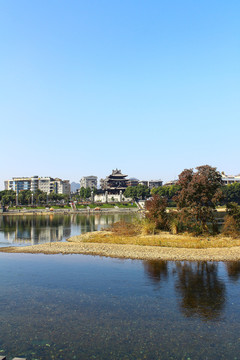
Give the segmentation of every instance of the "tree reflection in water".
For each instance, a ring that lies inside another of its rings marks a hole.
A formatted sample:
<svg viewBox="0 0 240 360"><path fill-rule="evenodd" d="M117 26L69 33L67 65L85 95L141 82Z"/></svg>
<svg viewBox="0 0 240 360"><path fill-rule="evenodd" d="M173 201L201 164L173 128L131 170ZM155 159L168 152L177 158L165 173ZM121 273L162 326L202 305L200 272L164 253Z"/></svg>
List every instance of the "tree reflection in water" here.
<svg viewBox="0 0 240 360"><path fill-rule="evenodd" d="M226 264L226 268L229 276L231 280L236 281L239 279L240 275L240 261L235 261L231 262L227 262Z"/></svg>
<svg viewBox="0 0 240 360"><path fill-rule="evenodd" d="M162 278L167 278L168 276L168 262L166 261L162 261L153 260L149 261L143 261L144 269L147 274L151 280L155 283L159 283L160 282Z"/></svg>
<svg viewBox="0 0 240 360"><path fill-rule="evenodd" d="M205 320L216 319L220 317L225 305L225 284L218 277L218 266L216 263L202 262L177 262L176 267L178 278L175 285L177 292L181 295L180 306L182 312L186 317L198 316Z"/></svg>

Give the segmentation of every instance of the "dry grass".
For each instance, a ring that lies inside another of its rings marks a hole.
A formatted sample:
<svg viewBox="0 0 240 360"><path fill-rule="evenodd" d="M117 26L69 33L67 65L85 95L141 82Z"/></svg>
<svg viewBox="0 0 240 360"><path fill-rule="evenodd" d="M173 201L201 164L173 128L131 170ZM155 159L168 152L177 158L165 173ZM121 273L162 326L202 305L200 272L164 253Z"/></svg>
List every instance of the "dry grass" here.
<svg viewBox="0 0 240 360"><path fill-rule="evenodd" d="M140 226L134 223L129 223L122 220L123 221L116 222L110 227L105 231L109 231L117 235L124 236L133 236L138 234L140 230Z"/></svg>
<svg viewBox="0 0 240 360"><path fill-rule="evenodd" d="M77 242L111 244L124 244L133 245L154 246L197 249L218 248L240 246L240 237L238 238L224 237L220 235L216 236L212 236L206 237L203 236L199 237L192 236L188 234L174 235L164 232L154 235L139 235L129 236L117 235L111 232L107 231L101 231L97 232L89 233L74 237L69 241Z"/></svg>

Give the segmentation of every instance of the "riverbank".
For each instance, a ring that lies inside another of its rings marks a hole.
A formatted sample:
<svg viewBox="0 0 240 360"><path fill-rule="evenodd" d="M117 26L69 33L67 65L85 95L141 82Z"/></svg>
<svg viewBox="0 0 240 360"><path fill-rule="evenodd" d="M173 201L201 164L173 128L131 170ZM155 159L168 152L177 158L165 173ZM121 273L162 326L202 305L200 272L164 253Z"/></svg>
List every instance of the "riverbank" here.
<svg viewBox="0 0 240 360"><path fill-rule="evenodd" d="M6 212L0 213L0 215L6 216L10 215L14 215L14 216L18 215L22 216L23 215L55 215L53 214L63 215L68 214L66 215L75 214L84 214L82 215L91 214L109 214L114 213L112 214L123 213L135 213L139 212L139 208L104 208L102 209L79 209L75 210L71 209L55 209L52 211L43 209L21 210L10 210Z"/></svg>
<svg viewBox="0 0 240 360"><path fill-rule="evenodd" d="M240 260L240 246L224 247L212 247L199 249L161 246L149 246L126 244L94 243L87 242L88 233L83 235L75 236L68 239L68 242L56 242L38 245L23 247L16 247L0 248L0 252L15 253L28 253L37 254L41 253L46 254L83 254L126 259L151 260L163 260L182 261L186 260L191 261L236 261Z"/></svg>

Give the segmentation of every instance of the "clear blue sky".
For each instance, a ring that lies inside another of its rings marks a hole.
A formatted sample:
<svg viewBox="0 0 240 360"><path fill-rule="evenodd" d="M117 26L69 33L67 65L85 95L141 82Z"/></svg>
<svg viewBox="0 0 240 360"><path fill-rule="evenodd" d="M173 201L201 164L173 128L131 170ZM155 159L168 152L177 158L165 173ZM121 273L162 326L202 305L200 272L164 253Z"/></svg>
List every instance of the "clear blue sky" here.
<svg viewBox="0 0 240 360"><path fill-rule="evenodd" d="M73 0L69 1L49 0L0 0L0 83L1 155L0 189L3 188L3 181L14 176L48 175L78 181L83 175L96 175L103 178L117 167L130 176L142 179L161 179L165 181L175 178L183 169L209 164L229 174L240 174L239 151L240 117L240 0L180 0L115 0Z"/></svg>

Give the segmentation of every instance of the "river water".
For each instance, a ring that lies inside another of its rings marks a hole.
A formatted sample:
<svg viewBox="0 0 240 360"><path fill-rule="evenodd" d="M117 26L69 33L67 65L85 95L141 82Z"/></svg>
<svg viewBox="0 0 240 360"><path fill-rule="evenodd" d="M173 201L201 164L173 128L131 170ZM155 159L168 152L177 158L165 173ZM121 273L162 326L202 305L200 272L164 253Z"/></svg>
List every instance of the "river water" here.
<svg viewBox="0 0 240 360"><path fill-rule="evenodd" d="M14 254L0 253L0 355L5 355L10 359L15 356L25 357L29 360L68 359L135 359L160 359L199 360L240 359L240 262L180 262L125 260L83 255L52 255ZM70 227L70 233L63 236L73 235L74 232L70 221L63 230ZM14 233L13 224L9 228L9 232Z"/></svg>
<svg viewBox="0 0 240 360"><path fill-rule="evenodd" d="M108 226L120 220L131 221L137 216L135 213L115 213L110 214L84 215L77 214L65 215L58 215L56 214L36 216L24 215L5 215L0 216L0 247L11 246L24 246L57 241L64 241L71 236L77 235L86 232L99 230Z"/></svg>

